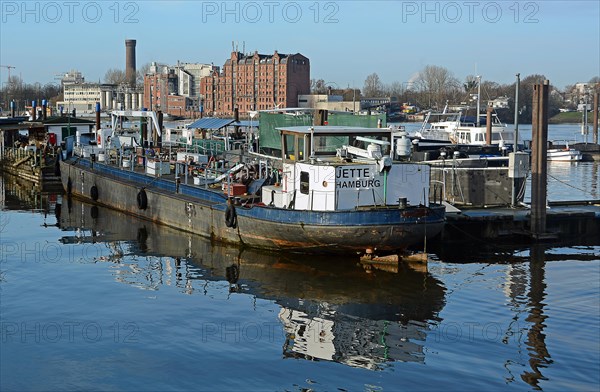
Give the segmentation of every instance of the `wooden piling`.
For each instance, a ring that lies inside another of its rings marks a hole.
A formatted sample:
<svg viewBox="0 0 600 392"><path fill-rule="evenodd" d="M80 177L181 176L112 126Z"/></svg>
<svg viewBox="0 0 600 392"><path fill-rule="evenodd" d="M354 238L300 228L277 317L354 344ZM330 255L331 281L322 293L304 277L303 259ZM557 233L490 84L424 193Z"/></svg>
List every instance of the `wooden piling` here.
<svg viewBox="0 0 600 392"><path fill-rule="evenodd" d="M593 142L594 144L598 144L599 140L598 125L599 118L599 97L600 93L596 92L594 94L594 98L593 119Z"/></svg>
<svg viewBox="0 0 600 392"><path fill-rule="evenodd" d="M492 113L493 109L492 105L487 107L486 116L486 144L491 146L492 142Z"/></svg>
<svg viewBox="0 0 600 392"><path fill-rule="evenodd" d="M546 212L547 190L547 147L548 125L548 105L549 81L545 80L543 83L534 85L532 123L532 151L531 156L532 160L531 173L532 173L531 208L530 225L533 239L539 239L544 236L546 229Z"/></svg>

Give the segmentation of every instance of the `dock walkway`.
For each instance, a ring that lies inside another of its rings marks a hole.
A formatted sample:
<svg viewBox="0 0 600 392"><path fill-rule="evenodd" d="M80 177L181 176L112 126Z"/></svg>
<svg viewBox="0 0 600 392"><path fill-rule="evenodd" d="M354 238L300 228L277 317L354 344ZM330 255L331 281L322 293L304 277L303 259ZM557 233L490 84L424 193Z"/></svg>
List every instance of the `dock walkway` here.
<svg viewBox="0 0 600 392"><path fill-rule="evenodd" d="M529 208L523 207L519 208L465 209L458 212L447 212L446 217L447 224L444 230L444 240L453 240L458 241L463 240L472 235L479 238L488 239L526 237L531 235L529 224L531 213ZM581 201L571 201L549 202L547 209L547 232L562 239L600 236L600 200L585 200Z"/></svg>

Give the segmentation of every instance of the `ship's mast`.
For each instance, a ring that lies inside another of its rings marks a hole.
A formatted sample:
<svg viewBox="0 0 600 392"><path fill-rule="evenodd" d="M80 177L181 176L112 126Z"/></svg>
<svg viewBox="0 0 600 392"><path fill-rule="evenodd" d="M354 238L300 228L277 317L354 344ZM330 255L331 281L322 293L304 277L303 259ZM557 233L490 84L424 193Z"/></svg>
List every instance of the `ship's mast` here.
<svg viewBox="0 0 600 392"><path fill-rule="evenodd" d="M481 76L477 76L477 98L476 117L476 126L479 127L480 125L480 96L481 88L480 90L481 80Z"/></svg>
<svg viewBox="0 0 600 392"><path fill-rule="evenodd" d="M513 151L518 151L519 129L519 118L518 120L519 112L519 97L520 77L520 73L517 73L516 76L515 98L514 127L514 142Z"/></svg>

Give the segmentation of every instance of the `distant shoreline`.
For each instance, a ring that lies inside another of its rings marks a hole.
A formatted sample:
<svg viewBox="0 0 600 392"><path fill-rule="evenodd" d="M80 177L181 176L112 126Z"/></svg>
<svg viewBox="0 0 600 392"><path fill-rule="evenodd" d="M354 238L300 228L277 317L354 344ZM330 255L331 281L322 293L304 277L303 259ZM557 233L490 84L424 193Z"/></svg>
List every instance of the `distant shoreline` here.
<svg viewBox="0 0 600 392"><path fill-rule="evenodd" d="M560 113L552 117L548 120L550 124L568 124L566 123L575 124L582 124L582 113L574 111L575 112L566 112ZM588 112L588 125L592 126L593 120L593 112Z"/></svg>

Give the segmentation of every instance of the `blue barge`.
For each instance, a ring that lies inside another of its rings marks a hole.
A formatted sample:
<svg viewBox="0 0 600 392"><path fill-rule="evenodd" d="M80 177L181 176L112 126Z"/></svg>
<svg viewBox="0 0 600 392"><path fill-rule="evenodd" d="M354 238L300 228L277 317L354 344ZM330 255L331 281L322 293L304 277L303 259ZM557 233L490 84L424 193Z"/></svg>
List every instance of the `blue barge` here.
<svg viewBox="0 0 600 392"><path fill-rule="evenodd" d="M394 161L396 139L390 129L315 126L280 129L282 148L280 157L275 157L281 168L276 183L263 177L264 171L251 169L258 166L250 160L240 162L223 175L209 180L205 177L195 185L181 183L179 178L170 174L171 167L182 164L176 161L153 163L146 160L143 173L124 166L123 149L112 151L109 147L86 154L84 145L79 153L61 162L61 181L68 194L156 222L223 242L264 249L312 253L354 254L380 252L395 252L439 234L444 225L445 207L429 202L429 181L430 169L427 165ZM149 174L148 167L166 167L165 172L153 169ZM104 154L103 162L95 161L96 155ZM111 154L118 165L109 164Z"/></svg>

